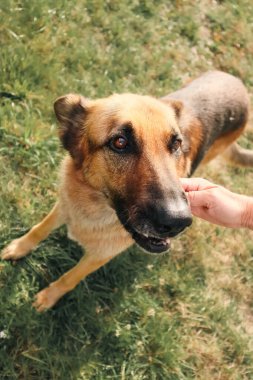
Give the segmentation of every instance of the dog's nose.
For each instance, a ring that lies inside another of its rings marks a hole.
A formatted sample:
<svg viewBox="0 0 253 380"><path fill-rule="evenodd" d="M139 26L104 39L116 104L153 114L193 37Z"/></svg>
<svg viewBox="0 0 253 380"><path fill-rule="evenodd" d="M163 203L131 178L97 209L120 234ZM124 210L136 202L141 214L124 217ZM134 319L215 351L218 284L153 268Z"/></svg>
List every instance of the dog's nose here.
<svg viewBox="0 0 253 380"><path fill-rule="evenodd" d="M187 227L191 225L193 219L189 216L172 216L174 217L169 217L167 221L162 224L158 224L154 227L156 227L156 231L162 236L171 237L175 236L181 232Z"/></svg>
<svg viewBox="0 0 253 380"><path fill-rule="evenodd" d="M192 221L192 217L189 209L186 204L185 207L178 210L173 209L172 212L169 208L163 207L152 207L152 211L151 216L150 214L155 229L160 236L168 237L172 237L178 234L182 231L187 227L191 225Z"/></svg>

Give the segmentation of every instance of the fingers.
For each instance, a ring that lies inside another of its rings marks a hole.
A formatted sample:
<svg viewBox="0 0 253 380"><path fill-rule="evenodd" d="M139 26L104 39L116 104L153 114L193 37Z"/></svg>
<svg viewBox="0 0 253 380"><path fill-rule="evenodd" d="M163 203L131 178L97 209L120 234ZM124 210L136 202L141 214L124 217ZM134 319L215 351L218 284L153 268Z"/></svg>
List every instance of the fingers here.
<svg viewBox="0 0 253 380"><path fill-rule="evenodd" d="M185 192L196 191L205 190L216 187L218 186L202 178L181 178L180 181Z"/></svg>
<svg viewBox="0 0 253 380"><path fill-rule="evenodd" d="M196 209L203 208L201 209L206 209L210 208L210 189L217 188L218 186L202 178L181 178L180 181L185 192L193 214L197 215L200 212Z"/></svg>
<svg viewBox="0 0 253 380"><path fill-rule="evenodd" d="M198 191L188 191L186 194L188 200L192 211L193 213L193 209L200 208L209 208L210 206L209 194L208 192Z"/></svg>

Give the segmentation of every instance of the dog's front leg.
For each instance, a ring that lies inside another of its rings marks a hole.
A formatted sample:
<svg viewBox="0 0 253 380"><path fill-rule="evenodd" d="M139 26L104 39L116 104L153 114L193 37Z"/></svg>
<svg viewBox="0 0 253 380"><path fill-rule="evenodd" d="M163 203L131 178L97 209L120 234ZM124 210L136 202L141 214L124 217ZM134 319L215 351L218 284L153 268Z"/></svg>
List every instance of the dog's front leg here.
<svg viewBox="0 0 253 380"><path fill-rule="evenodd" d="M38 243L46 238L52 230L56 229L64 223L63 217L60 211L60 208L57 202L50 212L40 223L36 225L27 233L23 236L14 240L3 250L1 254L1 258L5 260L16 260L21 258L25 256L34 248L38 245Z"/></svg>
<svg viewBox="0 0 253 380"><path fill-rule="evenodd" d="M92 255L87 253L80 261L77 265L63 275L56 281L52 283L46 288L39 292L36 296L35 302L33 304L37 311L41 312L52 307L62 296L71 290L76 287L77 284L89 274L93 272L110 260L116 255L104 257L97 255Z"/></svg>

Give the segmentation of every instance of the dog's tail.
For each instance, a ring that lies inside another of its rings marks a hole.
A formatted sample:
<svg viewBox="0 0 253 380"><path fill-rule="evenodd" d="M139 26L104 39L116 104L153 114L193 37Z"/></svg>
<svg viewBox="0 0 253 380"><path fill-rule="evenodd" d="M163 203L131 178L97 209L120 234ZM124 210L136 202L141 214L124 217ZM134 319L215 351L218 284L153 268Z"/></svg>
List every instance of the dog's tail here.
<svg viewBox="0 0 253 380"><path fill-rule="evenodd" d="M232 164L238 166L249 167L253 167L253 151L249 149L245 149L239 146L237 143L234 143L228 147L222 155L226 160L227 161Z"/></svg>

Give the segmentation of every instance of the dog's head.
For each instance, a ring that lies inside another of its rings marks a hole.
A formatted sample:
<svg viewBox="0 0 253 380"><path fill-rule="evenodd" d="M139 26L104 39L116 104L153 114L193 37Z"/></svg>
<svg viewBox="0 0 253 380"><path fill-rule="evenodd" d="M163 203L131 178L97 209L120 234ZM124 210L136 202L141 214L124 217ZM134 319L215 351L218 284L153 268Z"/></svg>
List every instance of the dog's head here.
<svg viewBox="0 0 253 380"><path fill-rule="evenodd" d="M179 120L182 103L173 101L166 104L151 97L130 94L114 95L107 98L93 101L86 99L78 95L70 94L55 100L55 112L60 124L60 137L64 147L68 150L75 163L77 170L82 171L86 181L96 190L102 192L116 212L120 221L136 242L145 250L152 253L159 253L169 250L169 238L175 236L191 224L191 216L185 195L179 181L179 177L184 174L183 138L179 125Z"/></svg>

